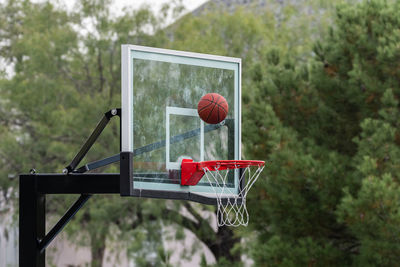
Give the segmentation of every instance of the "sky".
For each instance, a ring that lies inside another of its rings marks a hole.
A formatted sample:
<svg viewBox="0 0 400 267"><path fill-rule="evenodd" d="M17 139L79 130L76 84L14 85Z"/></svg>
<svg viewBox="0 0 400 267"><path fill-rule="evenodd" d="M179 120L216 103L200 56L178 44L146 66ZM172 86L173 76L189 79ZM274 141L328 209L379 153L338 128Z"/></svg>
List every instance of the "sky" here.
<svg viewBox="0 0 400 267"><path fill-rule="evenodd" d="M161 6L165 3L172 2L176 2L180 0L112 0L113 4L112 5L113 9L116 14L120 13L124 7L130 6L136 8L134 9L138 8L142 5L149 5L152 9L152 10L156 12L160 10ZM209 0L181 0L187 11L191 11L195 9ZM74 5L77 0L50 0L50 2L55 2L67 7L68 9L72 9ZM30 0L33 2L44 2L47 0ZM6 2L6 0L0 0L0 4Z"/></svg>
<svg viewBox="0 0 400 267"><path fill-rule="evenodd" d="M111 8L111 16L115 15L117 16L123 14L123 9L126 7L137 9L144 5L149 6L156 15L160 10L163 4L167 3L171 3L178 2L178 4L180 0L111 0L112 3ZM185 8L184 12L179 15L182 15L195 9L209 0L181 0ZM30 0L33 2L42 2L49 1L58 4L62 6L66 6L68 10L73 10L75 3L79 0ZM165 25L171 24L177 17L173 18L170 13L165 22ZM0 0L0 2L4 2L6 0Z"/></svg>
<svg viewBox="0 0 400 267"><path fill-rule="evenodd" d="M176 2L180 0L112 0L112 14L121 15L124 7L132 7L137 10L142 5L146 5L150 6L153 12L157 13L160 9L164 3L172 2ZM184 13L191 11L195 9L209 0L181 0L185 8L186 9ZM57 3L62 6L66 6L70 10L72 10L77 0L50 0L50 2ZM6 68L6 72L9 76L13 72L11 71L12 67L10 65L9 68ZM30 0L33 2L46 2L46 0ZM174 21L167 18L166 24L172 23ZM0 0L0 4L6 2L6 0ZM3 63L0 57L0 65Z"/></svg>
<svg viewBox="0 0 400 267"><path fill-rule="evenodd" d="M135 9L140 7L142 5L148 5L156 12L159 10L164 3L173 2L170 0L113 0L113 10L117 13L121 12L124 6L125 7L130 6L135 8ZM182 2L185 7L187 11L189 11L193 10L201 5L206 2L208 1L206 0L182 0ZM62 4L67 6L70 10L73 7L76 0L58 0L58 2L62 3ZM34 2L42 2L45 0L31 0ZM0 2L3 1L5 0L0 0Z"/></svg>
<svg viewBox="0 0 400 267"><path fill-rule="evenodd" d="M115 3L114 6L120 9L124 6L135 5L139 7L140 5L144 4L148 4L157 10L165 3L172 2L169 0L114 0ZM206 2L206 0L184 0L182 1L188 11L196 8L202 4Z"/></svg>

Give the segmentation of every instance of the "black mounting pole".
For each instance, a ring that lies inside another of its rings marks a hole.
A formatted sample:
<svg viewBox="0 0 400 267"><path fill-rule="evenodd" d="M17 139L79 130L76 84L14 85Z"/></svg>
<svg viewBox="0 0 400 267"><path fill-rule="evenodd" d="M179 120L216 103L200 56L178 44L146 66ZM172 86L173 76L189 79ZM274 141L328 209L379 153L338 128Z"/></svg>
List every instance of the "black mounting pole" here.
<svg viewBox="0 0 400 267"><path fill-rule="evenodd" d="M45 267L45 249L56 236L90 197L91 194L120 194L120 174L108 174L90 173L86 174L72 173L67 175L63 174L30 174L20 175L19 208L19 267ZM45 204L46 194L82 194L79 198L47 235L45 235Z"/></svg>
<svg viewBox="0 0 400 267"><path fill-rule="evenodd" d="M19 185L19 262L19 266L30 266L45 267L45 253L40 253L38 248L39 240L45 236L45 195L37 191L37 180L35 175L21 175Z"/></svg>

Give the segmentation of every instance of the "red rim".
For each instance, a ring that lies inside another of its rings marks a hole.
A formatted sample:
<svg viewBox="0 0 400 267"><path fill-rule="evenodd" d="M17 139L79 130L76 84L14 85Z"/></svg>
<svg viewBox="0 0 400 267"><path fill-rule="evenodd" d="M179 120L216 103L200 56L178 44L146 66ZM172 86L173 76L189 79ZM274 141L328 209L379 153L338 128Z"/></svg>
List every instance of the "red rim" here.
<svg viewBox="0 0 400 267"><path fill-rule="evenodd" d="M202 169L205 168L211 171L217 170L234 169L244 168L252 166L256 166L260 167L265 165L265 161L253 160L217 160L213 161L208 161L198 162L198 166Z"/></svg>
<svg viewBox="0 0 400 267"><path fill-rule="evenodd" d="M211 171L216 171L229 169L233 169L246 168L252 166L258 167L259 169L266 164L264 161L254 160L219 160L211 161L195 162L191 159L183 159L181 166L181 185L196 185L201 179L206 172Z"/></svg>

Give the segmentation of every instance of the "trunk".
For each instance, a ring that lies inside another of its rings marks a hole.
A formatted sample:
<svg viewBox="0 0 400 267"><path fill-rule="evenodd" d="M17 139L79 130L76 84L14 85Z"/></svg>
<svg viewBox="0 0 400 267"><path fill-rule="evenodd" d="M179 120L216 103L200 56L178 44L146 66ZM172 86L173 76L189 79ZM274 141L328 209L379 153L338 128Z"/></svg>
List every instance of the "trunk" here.
<svg viewBox="0 0 400 267"><path fill-rule="evenodd" d="M215 233L214 229L211 226L209 221L199 214L200 213L187 202L184 204L187 210L198 222L195 222L187 217L181 215L181 214L171 210L166 210L165 218L169 218L173 221L185 228L191 231L196 235L198 239L202 241L210 250L213 254L217 262L223 258L232 263L239 262L241 259L241 254L237 249L234 253L233 248L240 242L240 238L234 235L233 228L225 226L219 227L217 232Z"/></svg>
<svg viewBox="0 0 400 267"><path fill-rule="evenodd" d="M92 257L91 267L101 267L102 265L105 249L105 238L100 238L92 237L91 253Z"/></svg>
<svg viewBox="0 0 400 267"><path fill-rule="evenodd" d="M218 227L218 231L216 234L216 239L212 242L206 243L206 244L215 256L217 263L222 257L231 262L238 262L242 259L240 253L233 254L232 250L236 244L240 242L240 238L234 236L234 233L232 229L226 226Z"/></svg>

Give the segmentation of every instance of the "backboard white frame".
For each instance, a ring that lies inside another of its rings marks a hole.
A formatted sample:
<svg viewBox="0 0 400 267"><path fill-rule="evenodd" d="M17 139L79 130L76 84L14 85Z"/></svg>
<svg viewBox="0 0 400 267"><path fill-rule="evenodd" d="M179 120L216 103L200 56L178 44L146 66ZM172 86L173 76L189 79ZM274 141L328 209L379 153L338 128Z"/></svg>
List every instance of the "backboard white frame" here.
<svg viewBox="0 0 400 267"><path fill-rule="evenodd" d="M121 104L122 109L121 128L121 152L134 152L134 137L133 127L135 118L133 112L133 99L134 95L133 88L133 59L141 59L182 64L188 64L198 66L226 69L235 71L234 116L234 160L241 160L241 58L236 58L212 55L148 47L132 45L126 44L121 47ZM187 187L174 184L166 184L159 188L153 183L134 182L134 188L140 190L163 190L181 192L187 192L207 194L207 189L202 186L191 186ZM178 166L171 166L176 168Z"/></svg>

